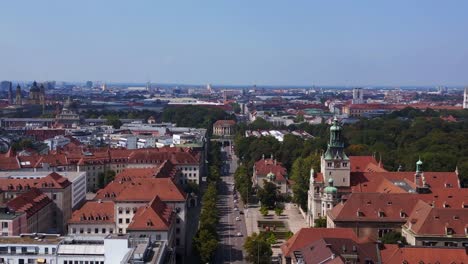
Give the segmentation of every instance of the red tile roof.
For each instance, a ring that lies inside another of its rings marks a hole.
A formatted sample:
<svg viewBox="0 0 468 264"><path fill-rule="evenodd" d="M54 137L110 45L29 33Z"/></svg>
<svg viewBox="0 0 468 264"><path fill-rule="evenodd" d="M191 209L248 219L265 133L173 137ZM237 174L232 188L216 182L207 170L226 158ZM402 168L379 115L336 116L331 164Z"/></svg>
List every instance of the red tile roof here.
<svg viewBox="0 0 468 264"><path fill-rule="evenodd" d="M346 263L344 256L348 257L350 256L354 256L359 259L364 260L371 260L376 264L378 261L378 255L375 243L371 242L360 242L356 240L348 238L331 238L326 237L316 240L311 240L309 244L299 250L306 263L323 263L323 261L328 260L325 263ZM333 254L335 258L331 260L330 258Z"/></svg>
<svg viewBox="0 0 468 264"><path fill-rule="evenodd" d="M174 165L195 164L199 164L201 156L199 152L189 148L182 148L170 147L132 150L103 148L95 149L86 149L81 146L78 152L76 148L68 150L65 149L52 152L46 155L37 155L25 156L7 157L0 159L0 170L15 170L23 168L42 168L44 163L48 164L52 167L70 165L87 165L100 164L117 163L158 164L168 160Z"/></svg>
<svg viewBox="0 0 468 264"><path fill-rule="evenodd" d="M398 247L398 245L394 245L386 244L380 252L381 253L382 263L386 264L389 263L406 263L410 264L415 263L427 263L425 264L434 263L444 263L457 264L468 263L468 256L465 248L447 248L425 247Z"/></svg>
<svg viewBox="0 0 468 264"><path fill-rule="evenodd" d="M20 191L27 190L34 187L41 189L60 189L68 187L72 183L68 179L58 174L58 173L53 172L48 175L44 177L32 179L23 178L19 179L4 178L0 178L0 189L4 191Z"/></svg>
<svg viewBox="0 0 468 264"><path fill-rule="evenodd" d="M400 183L404 183L413 189L417 186L414 183L414 176L415 172L355 172L351 174L351 186L352 192L385 192L389 193L402 192L402 188L398 187ZM428 185L430 186L431 190L440 189L455 189L460 188L459 178L455 172L424 172L424 176Z"/></svg>
<svg viewBox="0 0 468 264"><path fill-rule="evenodd" d="M336 238L351 239L355 241L360 241L352 229L348 228L302 228L295 234L284 243L281 246L281 250L284 256L289 257L293 252L301 249L306 246L312 242L321 238Z"/></svg>
<svg viewBox="0 0 468 264"><path fill-rule="evenodd" d="M135 178L163 178L167 177L170 178L174 178L177 173L177 170L173 164L169 161L164 161L164 162L155 167L145 168L129 168L125 169L114 177L116 181L124 181L129 180Z"/></svg>
<svg viewBox="0 0 468 264"><path fill-rule="evenodd" d="M266 177L268 173L274 173L276 178L275 181L282 182L286 181L286 174L287 176L286 168L283 167L281 163L273 159L261 159L255 163L255 170L257 175L262 177Z"/></svg>
<svg viewBox="0 0 468 264"><path fill-rule="evenodd" d="M350 156L351 172L386 172L386 171L376 160L373 156Z"/></svg>
<svg viewBox="0 0 468 264"><path fill-rule="evenodd" d="M414 207L414 208L409 216L408 220L404 226L417 235L434 236L446 236L449 231L452 237L460 237L465 238L467 234L466 229L468 225L468 210L463 208L434 208L425 202L419 201Z"/></svg>
<svg viewBox="0 0 468 264"><path fill-rule="evenodd" d="M419 200L418 196L414 194L405 194L369 193L351 193L345 202L338 203L332 210L328 211L328 216L334 221L358 221L362 222L366 221L379 222L405 222L408 216L411 212L414 206Z"/></svg>
<svg viewBox="0 0 468 264"><path fill-rule="evenodd" d="M186 201L186 193L181 189L169 178L136 178L129 181L114 181L110 183L104 188L98 191L94 200L98 199L120 201L137 201L150 202L157 194L164 202L173 201Z"/></svg>
<svg viewBox="0 0 468 264"><path fill-rule="evenodd" d="M79 210L75 210L72 215L70 220L67 222L70 224L102 224L115 223L114 214L114 201L87 201Z"/></svg>
<svg viewBox="0 0 468 264"><path fill-rule="evenodd" d="M171 220L174 215L172 207L167 206L157 195L148 205L140 207L135 214L131 222L128 227L128 230L169 230L171 225Z"/></svg>
<svg viewBox="0 0 468 264"><path fill-rule="evenodd" d="M232 126L236 124L237 123L233 120L217 120L214 124L214 126L222 126L220 127L227 126Z"/></svg>
<svg viewBox="0 0 468 264"><path fill-rule="evenodd" d="M33 188L26 192L23 193L11 200L6 204L9 209L18 212L25 212L28 218L35 214L45 207L52 203L52 201L47 195L43 193L39 190L35 188Z"/></svg>

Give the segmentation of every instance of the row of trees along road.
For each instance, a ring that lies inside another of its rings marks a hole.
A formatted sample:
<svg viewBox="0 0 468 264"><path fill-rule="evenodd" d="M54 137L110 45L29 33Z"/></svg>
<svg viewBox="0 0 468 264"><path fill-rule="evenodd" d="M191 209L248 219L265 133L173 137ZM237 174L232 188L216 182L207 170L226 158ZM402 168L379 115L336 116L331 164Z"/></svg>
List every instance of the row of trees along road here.
<svg viewBox="0 0 468 264"><path fill-rule="evenodd" d="M199 221L199 228L193 240L193 245L201 263L211 263L213 257L218 246L218 239L219 239L216 228L219 223L219 212L216 206L217 196L218 195L217 186L220 180L220 169L222 165L220 146L219 142L210 142L208 157L208 162L209 166L207 180L208 186L202 198L202 206Z"/></svg>

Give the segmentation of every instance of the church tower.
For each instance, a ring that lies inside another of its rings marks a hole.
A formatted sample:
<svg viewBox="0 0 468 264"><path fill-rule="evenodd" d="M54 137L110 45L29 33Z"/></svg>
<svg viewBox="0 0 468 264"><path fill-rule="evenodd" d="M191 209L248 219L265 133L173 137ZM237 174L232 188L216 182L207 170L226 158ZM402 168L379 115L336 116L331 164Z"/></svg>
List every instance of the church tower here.
<svg viewBox="0 0 468 264"><path fill-rule="evenodd" d="M20 85L18 84L16 88L16 93L15 104L18 105L22 105L22 94Z"/></svg>
<svg viewBox="0 0 468 264"><path fill-rule="evenodd" d="M349 159L344 151L344 144L342 136L342 128L335 116L332 126L330 128L330 139L328 145L327 151L321 156L321 171L324 177L324 182L328 182L330 178L333 179L334 186L340 187L343 186L350 187L350 166Z"/></svg>
<svg viewBox="0 0 468 264"><path fill-rule="evenodd" d="M12 82L9 83L8 96L8 102L11 106L13 103L13 95Z"/></svg>

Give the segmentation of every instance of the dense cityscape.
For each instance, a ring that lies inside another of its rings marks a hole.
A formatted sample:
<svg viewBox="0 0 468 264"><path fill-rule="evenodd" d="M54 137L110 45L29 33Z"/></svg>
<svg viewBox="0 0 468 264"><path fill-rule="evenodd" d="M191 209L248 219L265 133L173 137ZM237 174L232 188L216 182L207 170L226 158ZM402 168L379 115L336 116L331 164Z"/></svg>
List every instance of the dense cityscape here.
<svg viewBox="0 0 468 264"><path fill-rule="evenodd" d="M45 1L24 0L0 2L0 204L0 264L407 264L467 264L468 260L468 22L467 1L280 1L274 0L240 1L121 1L117 0Z"/></svg>

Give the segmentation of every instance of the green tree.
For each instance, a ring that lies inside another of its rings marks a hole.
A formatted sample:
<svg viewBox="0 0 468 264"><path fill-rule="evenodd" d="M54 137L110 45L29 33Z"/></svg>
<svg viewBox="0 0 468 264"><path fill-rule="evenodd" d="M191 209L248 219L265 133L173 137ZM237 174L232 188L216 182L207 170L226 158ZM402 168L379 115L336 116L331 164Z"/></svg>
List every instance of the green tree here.
<svg viewBox="0 0 468 264"><path fill-rule="evenodd" d="M106 185L114 180L116 175L116 172L112 170L107 170L104 172L100 172L98 175L98 185L99 189L104 188Z"/></svg>
<svg viewBox="0 0 468 264"><path fill-rule="evenodd" d="M276 215L279 216L281 216L282 212L283 214L284 209L280 207L276 207L274 210Z"/></svg>
<svg viewBox="0 0 468 264"><path fill-rule="evenodd" d="M106 124L108 125L112 125L113 127L113 128L117 129L121 127L122 123L118 116L112 115L106 117L107 121Z"/></svg>
<svg viewBox="0 0 468 264"><path fill-rule="evenodd" d="M260 211L259 209L260 213L264 216L267 216L269 212L268 208L264 206L261 206Z"/></svg>
<svg viewBox="0 0 468 264"><path fill-rule="evenodd" d="M267 232L266 231L267 235L266 241L271 245L273 245L277 243L277 239L274 233L272 232Z"/></svg>
<svg viewBox="0 0 468 264"><path fill-rule="evenodd" d="M214 255L218 246L218 241L216 238L212 233L205 229L200 229L197 233L193 240L194 247L203 263L209 263Z"/></svg>
<svg viewBox="0 0 468 264"><path fill-rule="evenodd" d="M274 208L279 199L278 188L274 183L264 180L264 184L263 188L259 188L257 192L257 195L262 205L270 209Z"/></svg>
<svg viewBox="0 0 468 264"><path fill-rule="evenodd" d="M309 184L311 169L312 168L317 172L319 171L320 157L317 153L316 155L311 155L306 158L299 158L294 161L291 171L291 180L294 181L294 185L292 186L293 196L293 201L301 206L302 210L307 210L307 203Z"/></svg>
<svg viewBox="0 0 468 264"><path fill-rule="evenodd" d="M326 228L327 226L327 221L325 217L321 217L314 220L314 227L319 228Z"/></svg>
<svg viewBox="0 0 468 264"><path fill-rule="evenodd" d="M271 245L267 242L267 238L263 235L258 235L257 233L253 233L252 235L247 238L244 244L244 248L247 254L246 256L246 260L251 263L258 264L267 264L271 263L272 252Z"/></svg>
<svg viewBox="0 0 468 264"><path fill-rule="evenodd" d="M399 240L401 243L406 244L406 239L402 236L400 232L393 231L387 233L382 236L381 241L385 244L397 244Z"/></svg>

